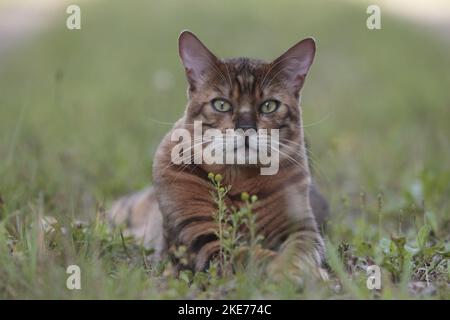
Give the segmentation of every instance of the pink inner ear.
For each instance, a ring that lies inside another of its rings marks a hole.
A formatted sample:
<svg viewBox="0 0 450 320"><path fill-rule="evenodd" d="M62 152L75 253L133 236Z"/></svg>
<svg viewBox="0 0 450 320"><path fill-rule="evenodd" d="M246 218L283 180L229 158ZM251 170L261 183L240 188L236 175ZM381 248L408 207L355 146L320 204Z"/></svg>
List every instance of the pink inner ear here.
<svg viewBox="0 0 450 320"><path fill-rule="evenodd" d="M312 57L310 56L306 56L302 59L295 59L296 61L296 68L295 66L296 72L297 74L304 77L307 74L312 63Z"/></svg>
<svg viewBox="0 0 450 320"><path fill-rule="evenodd" d="M193 73L193 70L185 67L185 72L188 77L192 77Z"/></svg>
<svg viewBox="0 0 450 320"><path fill-rule="evenodd" d="M189 32L185 32L180 36L179 43L179 51L181 59L185 68L187 77L190 82L197 82L201 80L202 76L205 72L217 59L200 41L196 36Z"/></svg>
<svg viewBox="0 0 450 320"><path fill-rule="evenodd" d="M295 45L288 50L282 55L274 61L274 65L279 63L279 67L283 73L286 78L285 81L296 90L300 90L303 84L305 78L313 61L315 52L315 44L313 39L305 39Z"/></svg>
<svg viewBox="0 0 450 320"><path fill-rule="evenodd" d="M291 73L291 76L294 77L298 75L302 76L306 76L313 61L314 53L308 50L296 50L292 52L288 52L289 56L283 57L284 61L283 65L287 72Z"/></svg>
<svg viewBox="0 0 450 320"><path fill-rule="evenodd" d="M201 75L207 68L210 63L209 58L201 55L196 52L190 52L189 49L186 53L184 61L183 61L186 69L192 77L193 76L200 77Z"/></svg>

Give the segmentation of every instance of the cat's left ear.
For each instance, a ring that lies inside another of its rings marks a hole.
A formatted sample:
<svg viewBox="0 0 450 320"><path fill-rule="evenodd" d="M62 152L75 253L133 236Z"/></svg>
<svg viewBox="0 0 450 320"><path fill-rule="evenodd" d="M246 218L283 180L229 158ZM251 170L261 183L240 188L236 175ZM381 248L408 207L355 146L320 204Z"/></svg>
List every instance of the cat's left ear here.
<svg viewBox="0 0 450 320"><path fill-rule="evenodd" d="M191 90L194 90L197 85L206 81L206 75L208 71L215 68L214 66L218 63L218 58L191 32L184 30L179 37L179 54L185 68L186 74Z"/></svg>
<svg viewBox="0 0 450 320"><path fill-rule="evenodd" d="M283 81L296 93L302 88L305 78L314 59L316 49L315 40L312 38L306 38L293 46L283 54L272 62L271 64L273 71L283 77Z"/></svg>

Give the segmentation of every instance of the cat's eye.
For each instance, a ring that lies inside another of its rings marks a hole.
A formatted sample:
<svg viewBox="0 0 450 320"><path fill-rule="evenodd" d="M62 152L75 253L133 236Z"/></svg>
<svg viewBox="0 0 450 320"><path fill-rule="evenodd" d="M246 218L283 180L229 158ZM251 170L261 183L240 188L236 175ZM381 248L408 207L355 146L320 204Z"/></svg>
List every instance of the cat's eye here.
<svg viewBox="0 0 450 320"><path fill-rule="evenodd" d="M277 110L279 106L279 101L273 100L268 100L264 102L263 102L260 107L260 112L264 114L268 114L273 112Z"/></svg>
<svg viewBox="0 0 450 320"><path fill-rule="evenodd" d="M230 111L232 107L230 103L228 101L221 99L215 99L211 102L214 109L220 112L226 112Z"/></svg>

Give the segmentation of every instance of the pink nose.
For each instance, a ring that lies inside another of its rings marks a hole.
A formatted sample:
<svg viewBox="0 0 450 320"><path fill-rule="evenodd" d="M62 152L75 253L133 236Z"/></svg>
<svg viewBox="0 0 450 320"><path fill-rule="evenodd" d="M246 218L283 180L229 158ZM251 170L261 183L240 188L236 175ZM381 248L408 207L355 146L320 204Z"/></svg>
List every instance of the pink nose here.
<svg viewBox="0 0 450 320"><path fill-rule="evenodd" d="M256 122L254 117L250 112L247 112L240 114L237 120L236 127L236 129L241 129L245 131L245 130L252 129L256 130L257 128Z"/></svg>

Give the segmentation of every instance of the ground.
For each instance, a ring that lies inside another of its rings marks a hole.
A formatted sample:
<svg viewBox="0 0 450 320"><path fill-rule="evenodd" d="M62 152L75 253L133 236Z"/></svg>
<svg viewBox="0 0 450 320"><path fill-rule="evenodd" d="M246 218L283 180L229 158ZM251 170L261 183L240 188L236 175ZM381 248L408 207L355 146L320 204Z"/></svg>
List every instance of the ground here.
<svg viewBox="0 0 450 320"><path fill-rule="evenodd" d="M204 1L129 2L117 1L82 3L82 30L70 31L65 28L66 11L53 12L53 21L46 30L0 56L0 289L0 298L309 298L449 298L450 164L450 73L449 44L422 25L415 25L383 12L382 30L366 29L366 7L351 2L291 1L276 5L271 1L209 2ZM311 157L318 184L330 202L332 214L326 233L327 259L332 277L328 284L308 282L302 287L290 282L275 283L260 274L246 271L224 277L217 276L213 267L208 273L172 275L169 266L148 265L145 250L109 228L103 221L104 212L116 197L151 184L151 163L156 146L171 124L182 115L186 101L186 82L177 52L177 35L185 28L192 30L217 54L222 57L243 56L271 59L302 38L314 35L318 45L317 56L304 90L302 103L306 133L311 143ZM82 290L68 290L66 268L73 263L81 267ZM366 267L372 264L381 266L382 290L368 290Z"/></svg>

